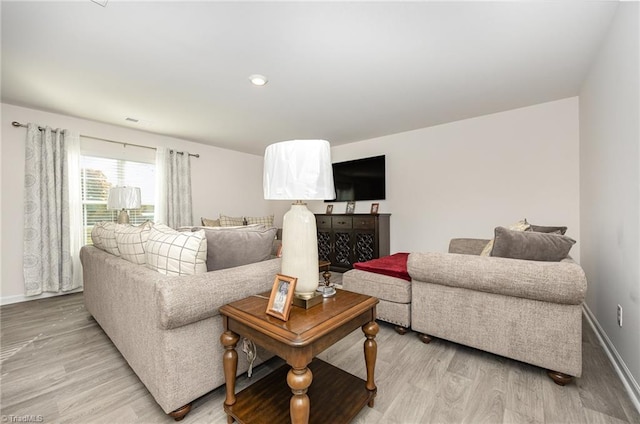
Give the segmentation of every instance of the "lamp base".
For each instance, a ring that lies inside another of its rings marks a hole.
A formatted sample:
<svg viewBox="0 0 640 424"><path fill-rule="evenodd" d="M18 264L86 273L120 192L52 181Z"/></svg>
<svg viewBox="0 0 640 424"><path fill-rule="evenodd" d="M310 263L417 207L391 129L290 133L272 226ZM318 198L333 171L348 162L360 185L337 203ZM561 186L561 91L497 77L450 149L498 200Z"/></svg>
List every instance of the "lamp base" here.
<svg viewBox="0 0 640 424"><path fill-rule="evenodd" d="M295 297L309 298L314 295L318 286L318 258L316 216L309 211L304 203L294 203L291 208L283 217L282 262L281 269L282 274L297 278L295 289Z"/></svg>
<svg viewBox="0 0 640 424"><path fill-rule="evenodd" d="M321 303L322 303L324 297L322 293L316 292L310 297L305 297L305 298L294 295L293 300L293 305L301 308L308 309Z"/></svg>
<svg viewBox="0 0 640 424"><path fill-rule="evenodd" d="M118 216L117 221L118 224L129 224L130 222L129 216L126 210L124 209L122 209Z"/></svg>

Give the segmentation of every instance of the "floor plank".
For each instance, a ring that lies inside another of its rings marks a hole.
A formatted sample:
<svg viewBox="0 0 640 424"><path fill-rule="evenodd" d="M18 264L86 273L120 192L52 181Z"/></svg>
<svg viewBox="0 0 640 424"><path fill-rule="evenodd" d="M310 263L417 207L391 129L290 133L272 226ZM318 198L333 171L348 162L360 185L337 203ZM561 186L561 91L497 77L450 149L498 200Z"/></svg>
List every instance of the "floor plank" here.
<svg viewBox="0 0 640 424"><path fill-rule="evenodd" d="M403 336L396 333L390 325L381 322L377 342L376 383L379 390L373 408L365 407L353 422L359 424L465 423L546 424L556 423L623 424L640 423L640 418L590 327L583 326L583 376L565 387L556 386L542 369L439 339L425 345L411 332ZM81 293L0 307L0 414L9 420L31 415L42 416L44 422L69 423L175 423L161 409L99 326L84 309ZM321 358L361 378L366 376L363 358L363 338L361 330L356 330L321 354ZM192 410L181 423L227 423L223 410L224 387L220 387L194 402ZM252 378L242 375L236 383L239 390L267 375L284 362L275 358L257 367Z"/></svg>

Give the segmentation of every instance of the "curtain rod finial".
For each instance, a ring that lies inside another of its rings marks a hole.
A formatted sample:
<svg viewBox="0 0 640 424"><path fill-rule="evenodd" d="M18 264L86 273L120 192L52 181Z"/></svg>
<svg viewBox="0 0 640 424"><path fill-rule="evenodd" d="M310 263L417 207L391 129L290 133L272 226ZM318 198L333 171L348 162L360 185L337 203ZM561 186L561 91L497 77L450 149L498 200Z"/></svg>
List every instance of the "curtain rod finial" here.
<svg viewBox="0 0 640 424"><path fill-rule="evenodd" d="M16 121L14 121L10 124L12 124L12 126L17 127L21 127L22 125L22 124Z"/></svg>

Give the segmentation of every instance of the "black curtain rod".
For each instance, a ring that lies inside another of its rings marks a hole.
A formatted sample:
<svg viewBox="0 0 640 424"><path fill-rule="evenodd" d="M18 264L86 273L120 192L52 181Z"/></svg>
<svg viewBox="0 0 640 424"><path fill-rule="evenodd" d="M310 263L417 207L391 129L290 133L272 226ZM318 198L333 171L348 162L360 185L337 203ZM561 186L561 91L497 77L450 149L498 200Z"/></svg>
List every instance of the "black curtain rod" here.
<svg viewBox="0 0 640 424"><path fill-rule="evenodd" d="M141 145L105 139L81 134L81 137L93 139L113 143L120 144L124 146L132 146L149 149L157 150L158 148ZM14 120L11 124L15 127L27 127L27 125L20 123ZM189 153L189 157L190 156L198 158L201 156L198 154L193 154ZM38 126L38 129L41 131L45 129L45 128ZM185 152L177 152L175 153L183 155ZM171 154L175 150L170 150Z"/></svg>

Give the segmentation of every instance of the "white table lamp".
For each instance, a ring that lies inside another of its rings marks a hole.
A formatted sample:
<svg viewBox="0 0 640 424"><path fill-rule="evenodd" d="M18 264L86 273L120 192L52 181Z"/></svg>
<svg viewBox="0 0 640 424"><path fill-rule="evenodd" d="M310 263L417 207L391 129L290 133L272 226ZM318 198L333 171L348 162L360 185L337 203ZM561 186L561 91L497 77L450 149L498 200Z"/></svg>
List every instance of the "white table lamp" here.
<svg viewBox="0 0 640 424"><path fill-rule="evenodd" d="M308 210L303 200L329 200L335 198L335 194L329 142L324 140L293 140L276 143L269 146L265 149L263 182L264 198L270 200L295 200L290 209L283 217L282 262L282 273L297 278L295 293L297 297L308 298L313 296L318 286L318 255L316 222L315 215Z"/></svg>
<svg viewBox="0 0 640 424"><path fill-rule="evenodd" d="M121 210L116 221L121 224L129 224L129 217L127 211L129 209L138 209L141 205L141 192L139 187L128 187L114 187L110 189L107 204L107 209L112 209Z"/></svg>

